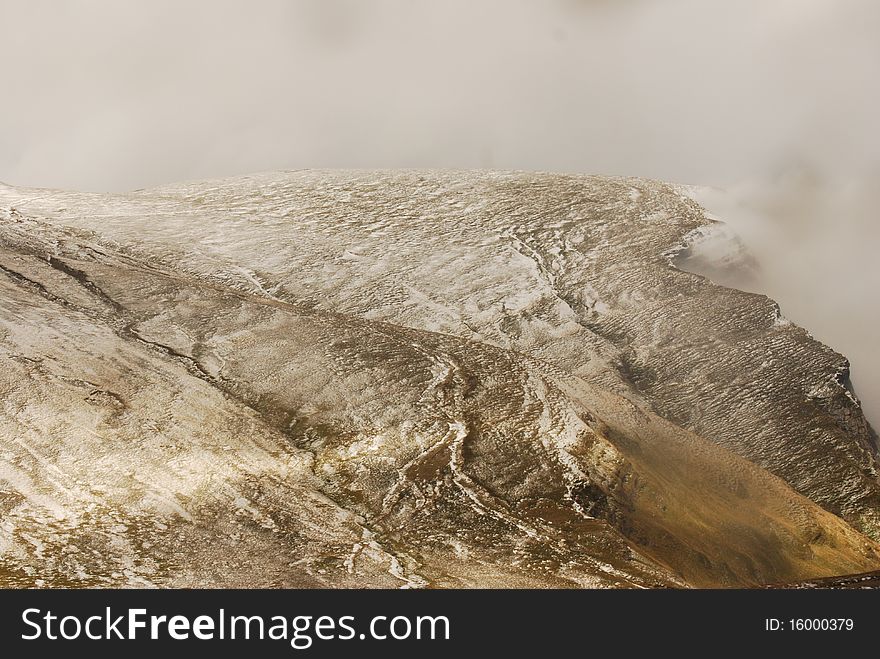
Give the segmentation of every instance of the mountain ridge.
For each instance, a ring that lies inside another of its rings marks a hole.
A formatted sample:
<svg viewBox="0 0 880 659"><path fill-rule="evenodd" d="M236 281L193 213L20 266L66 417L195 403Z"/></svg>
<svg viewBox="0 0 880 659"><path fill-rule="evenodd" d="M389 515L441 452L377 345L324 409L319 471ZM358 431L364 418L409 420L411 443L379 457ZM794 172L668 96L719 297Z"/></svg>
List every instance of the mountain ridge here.
<svg viewBox="0 0 880 659"><path fill-rule="evenodd" d="M673 291L658 266L673 271L661 250L651 258L638 256L657 243L652 230L671 236L701 221L698 208L681 200L670 185L638 180L524 174L296 172L181 186L121 195L5 191L0 203L10 208L2 225L0 263L15 287L76 315L76 336L91 322L105 326L133 362L172 364L256 414L279 446L318 467L298 478L322 496L341 497L352 518L375 519L391 503L401 551L382 554L380 538L391 537L372 529L351 562L311 540L333 567L331 585L350 583L381 585L396 572L412 585L755 585L876 569L877 545L790 490L789 485L872 533L873 457L859 452L859 416L829 382L804 414L783 395L784 423L799 429L819 418L826 437L849 438L830 454L845 456L846 494L829 497L829 474L807 466L808 481L770 476L791 459L708 434L719 430L718 421L682 418L670 387L680 373L703 374L699 353L667 328L691 319L698 329L711 328L703 343L737 351L741 341L767 341L770 359L801 354L810 345L795 328L775 326L771 304L727 292L718 301L741 315L727 323L704 319L705 307L687 307L707 287L681 271ZM155 406L106 387L96 387L101 409L123 408L107 418L134 416L149 424ZM689 405L721 406L711 379L687 393ZM648 337L642 317L654 293L679 305L647 316L660 329ZM739 362L726 367L753 394L770 395ZM24 363L43 354L11 331ZM684 349L688 357L678 372L661 363ZM299 579L322 579L317 557ZM208 578L182 571L165 584ZM736 497L753 501L755 509L743 518ZM827 348L817 353L828 367L840 361ZM804 380L817 369L803 363L792 371ZM193 446L177 433L176 450L192 453ZM276 507L249 505L271 520ZM703 467L683 472L671 458ZM260 532L246 536L251 547L264 542ZM103 436L121 431L110 426L94 430ZM850 412L842 421L825 408ZM7 309L13 327L23 318ZM179 507L193 517L187 497Z"/></svg>

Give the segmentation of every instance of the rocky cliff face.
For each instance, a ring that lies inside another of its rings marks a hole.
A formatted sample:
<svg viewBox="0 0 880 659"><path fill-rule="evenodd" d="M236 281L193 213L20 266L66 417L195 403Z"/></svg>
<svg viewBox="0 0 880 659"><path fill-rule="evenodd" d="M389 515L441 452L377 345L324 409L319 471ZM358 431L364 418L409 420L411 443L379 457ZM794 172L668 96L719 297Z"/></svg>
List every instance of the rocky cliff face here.
<svg viewBox="0 0 880 659"><path fill-rule="evenodd" d="M670 254L709 223L698 206L666 184L640 180L498 173L283 172L110 196L0 187L0 516L0 582L9 585L591 586L740 585L790 582L879 568L877 450L857 402L844 387L846 360L780 317L772 300L719 287L670 265Z"/></svg>

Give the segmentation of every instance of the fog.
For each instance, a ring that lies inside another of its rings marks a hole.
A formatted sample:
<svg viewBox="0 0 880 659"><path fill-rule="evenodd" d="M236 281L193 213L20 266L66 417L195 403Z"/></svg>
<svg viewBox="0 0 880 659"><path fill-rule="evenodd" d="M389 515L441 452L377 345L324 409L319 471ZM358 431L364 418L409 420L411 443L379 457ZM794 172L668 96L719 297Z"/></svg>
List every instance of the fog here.
<svg viewBox="0 0 880 659"><path fill-rule="evenodd" d="M697 248L696 257L685 262L684 268L703 274L724 285L768 295L779 302L785 316L805 327L818 339L846 355L851 361L851 381L868 418L877 429L880 418L880 353L876 334L880 319L880 268L877 255L878 243L876 196L880 186L880 175L841 179L821 175L805 166L790 168L774 179L744 181L725 190L710 189L701 191L695 197L716 216L730 225L756 262L737 268L717 268L708 258L700 259L704 251L717 256L722 245L708 243L705 250Z"/></svg>
<svg viewBox="0 0 880 659"><path fill-rule="evenodd" d="M732 221L758 259L759 271L749 286L778 298L787 315L853 359L853 381L875 421L880 420L880 361L872 335L878 316L877 214L872 201L880 170L880 133L873 124L880 113L880 4L870 0L466 0L262 0L169 2L0 0L3 97L0 106L0 179L10 184L116 191L170 182L282 168L325 167L477 167L636 175L732 189L726 205Z"/></svg>

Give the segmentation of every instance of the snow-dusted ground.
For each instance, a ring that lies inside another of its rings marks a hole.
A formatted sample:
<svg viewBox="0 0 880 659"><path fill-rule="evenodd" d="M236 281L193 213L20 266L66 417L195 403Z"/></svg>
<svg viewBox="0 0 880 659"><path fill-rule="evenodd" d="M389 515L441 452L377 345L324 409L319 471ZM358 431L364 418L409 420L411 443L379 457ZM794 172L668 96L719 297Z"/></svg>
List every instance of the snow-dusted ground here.
<svg viewBox="0 0 880 659"><path fill-rule="evenodd" d="M494 172L304 172L273 173L114 195L0 188L0 385L4 392L0 440L0 578L11 584L106 585L646 586L655 584L740 585L802 579L878 568L880 548L863 533L876 534L880 493L876 457L860 407L841 384L845 359L781 318L773 300L720 287L671 265L670 254L711 225L699 207L670 185L644 180Z"/></svg>

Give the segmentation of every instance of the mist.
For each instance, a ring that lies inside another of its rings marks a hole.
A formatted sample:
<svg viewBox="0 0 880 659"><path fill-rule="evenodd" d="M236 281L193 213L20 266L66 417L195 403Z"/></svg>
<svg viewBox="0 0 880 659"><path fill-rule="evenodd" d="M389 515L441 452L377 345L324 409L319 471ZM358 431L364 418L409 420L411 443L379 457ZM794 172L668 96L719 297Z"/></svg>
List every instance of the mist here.
<svg viewBox="0 0 880 659"><path fill-rule="evenodd" d="M880 172L860 178L841 179L824 175L804 164L767 181L749 180L724 190L709 188L697 191L696 199L731 228L746 250L738 267L717 267L717 256L731 235L695 247L694 256L684 262L684 267L724 285L767 295L778 301L785 317L808 329L814 337L846 355L851 363L851 382L868 418L877 429L880 418L880 356L877 346L876 330L880 325L880 306L877 302L880 285L880 269L877 262L877 221L876 196L880 186ZM710 252L714 260L701 254Z"/></svg>
<svg viewBox="0 0 880 659"><path fill-rule="evenodd" d="M752 278L726 282L770 295L780 301L784 313L853 360L852 378L871 418L880 420L880 361L872 335L877 319L877 215L873 198L880 170L880 76L880 4L869 0L582 0L528 1L284 0L176 2L0 0L4 92L0 110L0 180L16 185L119 192L174 181L306 167L419 167L520 169L643 176L730 190L722 205L758 263Z"/></svg>

